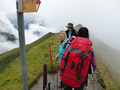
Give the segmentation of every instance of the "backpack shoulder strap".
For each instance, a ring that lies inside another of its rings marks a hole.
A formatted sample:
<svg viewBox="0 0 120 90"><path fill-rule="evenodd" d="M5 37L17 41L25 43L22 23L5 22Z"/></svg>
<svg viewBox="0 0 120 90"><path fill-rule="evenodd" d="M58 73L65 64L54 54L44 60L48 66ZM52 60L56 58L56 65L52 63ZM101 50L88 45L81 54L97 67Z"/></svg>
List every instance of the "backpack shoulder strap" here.
<svg viewBox="0 0 120 90"><path fill-rule="evenodd" d="M65 63L64 65L64 69L60 70L63 72L64 72L64 70L68 62L68 59L71 49L69 46L68 51L66 57L64 58L63 59Z"/></svg>
<svg viewBox="0 0 120 90"><path fill-rule="evenodd" d="M69 43L69 39L67 39L63 47L65 50L67 47L67 45L71 44Z"/></svg>

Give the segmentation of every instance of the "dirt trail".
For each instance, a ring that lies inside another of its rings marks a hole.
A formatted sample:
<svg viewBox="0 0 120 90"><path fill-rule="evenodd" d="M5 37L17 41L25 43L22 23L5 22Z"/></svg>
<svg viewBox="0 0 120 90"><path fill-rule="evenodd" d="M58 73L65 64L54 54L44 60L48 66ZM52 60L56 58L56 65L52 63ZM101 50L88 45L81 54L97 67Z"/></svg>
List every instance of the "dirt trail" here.
<svg viewBox="0 0 120 90"><path fill-rule="evenodd" d="M86 90L104 90L101 85L97 82L97 78L96 74L91 74L93 75L89 75L88 83L88 87L87 85ZM57 78L57 74L48 74L48 82L52 83L51 84L50 88L51 86L51 89L49 90L61 90L61 89L57 89ZM29 90L43 90L43 77L40 77L38 81L36 81L38 82L34 84L33 87ZM58 80L58 82L60 82L60 78ZM58 75L59 77L59 73ZM58 84L59 86L59 83ZM62 89L62 90L63 90L64 89Z"/></svg>

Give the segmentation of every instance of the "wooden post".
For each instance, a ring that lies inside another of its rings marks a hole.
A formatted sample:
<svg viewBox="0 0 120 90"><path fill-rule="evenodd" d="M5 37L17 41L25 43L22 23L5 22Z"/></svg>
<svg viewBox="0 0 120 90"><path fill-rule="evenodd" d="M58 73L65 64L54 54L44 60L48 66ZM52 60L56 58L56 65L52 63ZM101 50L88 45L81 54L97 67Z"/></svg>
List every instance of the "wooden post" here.
<svg viewBox="0 0 120 90"><path fill-rule="evenodd" d="M47 85L47 66L48 65L44 64L43 71L43 90L45 90L45 89Z"/></svg>
<svg viewBox="0 0 120 90"><path fill-rule="evenodd" d="M49 44L50 54L50 60L53 67L52 55L51 43Z"/></svg>

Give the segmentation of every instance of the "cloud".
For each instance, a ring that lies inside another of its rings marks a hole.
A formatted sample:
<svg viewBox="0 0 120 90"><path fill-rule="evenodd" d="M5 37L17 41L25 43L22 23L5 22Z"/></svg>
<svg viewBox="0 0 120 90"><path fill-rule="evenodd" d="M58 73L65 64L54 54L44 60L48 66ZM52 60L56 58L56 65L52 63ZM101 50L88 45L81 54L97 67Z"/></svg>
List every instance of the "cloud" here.
<svg viewBox="0 0 120 90"><path fill-rule="evenodd" d="M0 0L0 13L4 15L11 13L16 12L16 0Z"/></svg>
<svg viewBox="0 0 120 90"><path fill-rule="evenodd" d="M33 23L35 24L31 24L30 23L29 28L28 30L25 30L25 34L26 44L32 43L34 41L40 38L49 32L51 32L56 33L56 31L57 33L56 28L50 27L40 26L39 23ZM38 34L37 35L37 33L38 33Z"/></svg>
<svg viewBox="0 0 120 90"><path fill-rule="evenodd" d="M18 42L14 43L13 42L5 41L4 38L0 37L0 39L3 39L3 42L0 41L0 48L1 46L0 50L0 54L10 50L14 48L18 47L19 42L18 44Z"/></svg>
<svg viewBox="0 0 120 90"><path fill-rule="evenodd" d="M120 17L120 4L119 6L120 1L118 0L63 0L49 0L51 1L46 0L42 0L42 2L39 9L37 13L33 13L35 14L33 15L40 16L45 19L47 25L51 26L49 27L61 28L66 29L65 25L66 26L68 22L73 22L75 26L76 25L79 24L79 23L89 28L90 32L91 32L99 38L108 44L113 46L113 47L115 46L111 44L111 36L113 36L112 38L112 42L114 42L116 47L120 50L120 46L119 42L118 45L116 42L118 38L120 38L118 34L119 34L120 30L119 32L120 26L119 27ZM7 0L1 0L0 3L0 12L5 15L14 12L15 14L16 10L16 2L15 0L11 0L8 5L7 2L6 4ZM6 6L7 4L7 8Z"/></svg>
<svg viewBox="0 0 120 90"><path fill-rule="evenodd" d="M66 29L65 25L66 26L68 22L71 22L75 24L73 25L81 24L87 27L90 31L90 32L96 36L104 42L120 50L120 44L117 40L120 36L119 37L120 30L119 32L120 26L119 24L120 20L120 4L119 6L120 1L118 0L63 0L42 0L42 2L39 9L37 13L31 13L37 17L43 18L45 21L47 26L59 29ZM14 12L15 14L16 10L16 1L14 0L1 0L0 3L0 12L2 12L1 16L7 15ZM9 4L6 5L7 2L9 2ZM29 12L28 14L30 14ZM39 20L38 18L37 20Z"/></svg>
<svg viewBox="0 0 120 90"><path fill-rule="evenodd" d="M47 23L52 26L54 26L58 28L61 28L66 29L65 25L66 26L68 22L73 22L75 26L76 25L79 24L79 23L87 27L90 31L90 32L96 36L104 42L113 47L120 50L120 42L118 42L118 38L120 38L120 34L119 36L120 30L120 24L119 26L120 18L120 4L119 6L120 1L118 0L63 0L53 0L47 1L49 0L44 0L41 5L40 9L39 10L39 14L43 14L45 18Z"/></svg>
<svg viewBox="0 0 120 90"><path fill-rule="evenodd" d="M50 27L46 25L45 21L43 19L37 16L37 17L35 15L31 15L31 16L29 14L27 14L23 16L25 17L25 20L24 21L25 21L25 26L29 28L25 29L25 42L26 44L29 44L40 38L49 32L53 32L53 33L56 33L57 31L56 28L53 27ZM12 49L18 47L19 45L18 45L19 44L18 42L20 41L18 39L19 39L19 36L18 36L18 30L14 26L13 24L18 25L16 24L17 23L17 19L15 18L15 14L10 14L9 16L10 16L10 19L8 17L4 16L2 18L0 17L0 32L5 32L5 33L8 33L14 35L17 38L16 42L11 42L6 39L6 37L4 35L0 35L0 45L2 48L0 48L0 53L2 53ZM13 21L13 24L11 23L10 19ZM11 17L11 16L13 16ZM31 17L31 16L33 16ZM26 26L27 25L27 26Z"/></svg>

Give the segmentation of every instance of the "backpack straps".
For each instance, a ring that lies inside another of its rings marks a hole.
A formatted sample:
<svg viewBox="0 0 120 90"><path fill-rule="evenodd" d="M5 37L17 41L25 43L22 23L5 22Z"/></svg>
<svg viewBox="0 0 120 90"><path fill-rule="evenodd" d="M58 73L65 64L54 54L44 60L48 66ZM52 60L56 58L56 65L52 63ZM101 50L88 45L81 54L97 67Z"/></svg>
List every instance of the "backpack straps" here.
<svg viewBox="0 0 120 90"><path fill-rule="evenodd" d="M67 39L63 47L65 49L67 48L65 47L69 44L70 45L72 41L77 37L73 36L69 39Z"/></svg>
<svg viewBox="0 0 120 90"><path fill-rule="evenodd" d="M63 59L65 63L64 65L64 69L61 69L61 70L64 74L64 71L66 67L68 60L69 55L71 50L70 46L68 49L68 52L65 59L64 57Z"/></svg>
<svg viewBox="0 0 120 90"><path fill-rule="evenodd" d="M63 47L65 50L67 45L68 44L70 43L66 42Z"/></svg>
<svg viewBox="0 0 120 90"><path fill-rule="evenodd" d="M84 63L87 56L92 53L92 51L91 49L88 53L84 53L83 51L82 61L81 66L78 62L78 65L80 65L80 69L77 73L77 77L76 78L80 80L82 79L85 80L85 78L80 78L80 74L82 70L83 67L85 67Z"/></svg>
<svg viewBox="0 0 120 90"><path fill-rule="evenodd" d="M81 66L79 62L78 65L80 66L80 70L78 70L77 75L77 77L76 78L80 80L82 79L85 80L85 78L80 78L80 74L82 70L83 67L85 67L84 62L86 58L86 54L84 53L82 57L82 61Z"/></svg>
<svg viewBox="0 0 120 90"><path fill-rule="evenodd" d="M71 51L76 52L76 53L84 55L84 53L81 49L73 48L72 47Z"/></svg>

